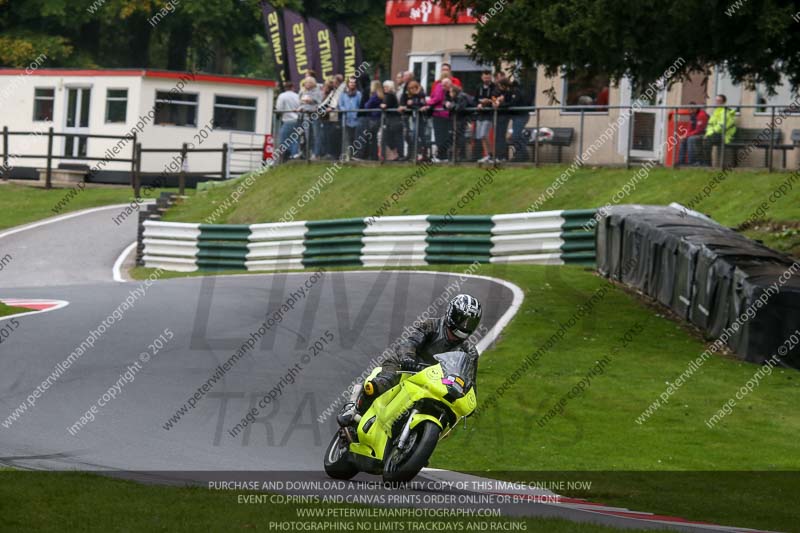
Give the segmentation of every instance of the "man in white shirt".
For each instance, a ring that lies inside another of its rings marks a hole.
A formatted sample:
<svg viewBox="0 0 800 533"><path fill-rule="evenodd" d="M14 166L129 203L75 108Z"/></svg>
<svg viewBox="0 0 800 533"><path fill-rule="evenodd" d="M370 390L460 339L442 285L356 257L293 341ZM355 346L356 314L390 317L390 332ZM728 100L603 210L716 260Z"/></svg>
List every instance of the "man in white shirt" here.
<svg viewBox="0 0 800 533"><path fill-rule="evenodd" d="M278 150L281 155L288 153L290 157L295 158L299 152L299 139L301 134L301 130L298 126L298 115L297 111L300 106L300 100L298 94L294 91L293 83L287 80L284 84L284 91L278 96L275 107L276 112L280 114L281 124L279 135L279 146Z"/></svg>

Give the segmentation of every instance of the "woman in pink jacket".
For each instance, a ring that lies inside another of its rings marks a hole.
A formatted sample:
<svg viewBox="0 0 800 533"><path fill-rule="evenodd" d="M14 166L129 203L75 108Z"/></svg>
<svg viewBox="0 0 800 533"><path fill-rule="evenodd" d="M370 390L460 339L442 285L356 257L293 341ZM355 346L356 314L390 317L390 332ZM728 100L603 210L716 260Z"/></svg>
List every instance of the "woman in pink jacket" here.
<svg viewBox="0 0 800 533"><path fill-rule="evenodd" d="M427 104L433 111L433 125L436 149L436 157L431 158L433 162L445 161L449 160L449 152L452 141L452 127L450 117L450 112L446 106L447 99L452 83L450 78L445 77L433 86L431 95L427 99Z"/></svg>

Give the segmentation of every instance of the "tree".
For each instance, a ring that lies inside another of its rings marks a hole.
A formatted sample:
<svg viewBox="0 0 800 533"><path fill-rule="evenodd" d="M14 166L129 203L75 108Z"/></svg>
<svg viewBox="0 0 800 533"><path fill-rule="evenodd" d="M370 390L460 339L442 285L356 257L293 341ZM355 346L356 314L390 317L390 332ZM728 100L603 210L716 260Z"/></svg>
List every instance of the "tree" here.
<svg viewBox="0 0 800 533"><path fill-rule="evenodd" d="M56 67L113 68L161 68L173 70L192 70L273 78L277 77L265 33L259 0L26 0L22 1L0 0L0 66L24 67L43 55L46 59L42 66ZM383 3L366 0L274 0L272 5L295 9L307 16L315 16L328 23L344 22L351 26L362 41L366 59L374 65L389 65L391 36L383 24Z"/></svg>
<svg viewBox="0 0 800 533"><path fill-rule="evenodd" d="M771 91L784 74L794 88L800 86L800 34L792 17L797 9L793 2L782 0L677 0L669 2L658 0L516 0L455 0L445 2L452 11L471 8L482 21L469 48L474 58L496 63L502 61L521 61L524 66L543 65L550 76L565 67L567 71L584 69L591 74L606 74L615 80L628 76L640 87L658 79L682 57L684 63L670 81L682 80L692 72L707 72L710 65L725 64L732 78L751 87L756 83L764 83Z"/></svg>

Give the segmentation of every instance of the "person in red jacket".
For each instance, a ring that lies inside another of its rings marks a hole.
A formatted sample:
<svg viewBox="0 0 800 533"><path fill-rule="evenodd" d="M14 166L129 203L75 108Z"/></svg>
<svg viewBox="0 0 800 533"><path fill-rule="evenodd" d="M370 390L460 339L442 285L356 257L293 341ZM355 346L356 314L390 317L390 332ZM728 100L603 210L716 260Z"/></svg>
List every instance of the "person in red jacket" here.
<svg viewBox="0 0 800 533"><path fill-rule="evenodd" d="M700 165L699 151L701 151L703 139L709 118L709 115L701 108L694 108L691 117L691 127L682 140L680 146L680 154L679 161L683 162L683 155L687 154L687 163L690 165ZM693 100L689 105L697 105Z"/></svg>
<svg viewBox="0 0 800 533"><path fill-rule="evenodd" d="M452 71L450 63L442 63L441 68L441 72L440 79L434 82L431 88L431 95L436 87L441 83L441 79L445 78L449 78L453 84L459 86L457 87L462 87L462 83L459 78L452 75Z"/></svg>

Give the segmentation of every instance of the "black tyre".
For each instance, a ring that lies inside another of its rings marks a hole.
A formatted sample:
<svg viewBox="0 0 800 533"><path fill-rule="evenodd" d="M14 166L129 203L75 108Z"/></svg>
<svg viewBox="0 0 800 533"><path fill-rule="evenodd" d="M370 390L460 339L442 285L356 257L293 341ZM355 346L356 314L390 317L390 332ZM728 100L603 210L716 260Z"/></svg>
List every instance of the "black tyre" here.
<svg viewBox="0 0 800 533"><path fill-rule="evenodd" d="M358 473L358 469L349 461L349 442L337 431L326 450L324 460L324 468L327 474L332 478L346 480L351 478Z"/></svg>
<svg viewBox="0 0 800 533"><path fill-rule="evenodd" d="M437 444L441 430L435 423L428 421L423 421L412 430L409 436L408 448L404 451L396 449L396 438L388 442L384 457L383 481L388 483L395 482L406 482L412 479L425 467Z"/></svg>

